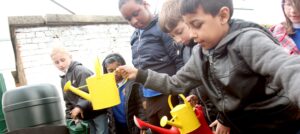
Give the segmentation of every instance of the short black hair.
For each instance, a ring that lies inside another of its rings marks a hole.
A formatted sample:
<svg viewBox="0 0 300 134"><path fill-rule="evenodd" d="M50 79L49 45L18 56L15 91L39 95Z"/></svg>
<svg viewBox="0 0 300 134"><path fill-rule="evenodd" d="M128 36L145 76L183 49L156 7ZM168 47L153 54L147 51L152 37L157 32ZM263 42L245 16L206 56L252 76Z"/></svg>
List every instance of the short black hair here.
<svg viewBox="0 0 300 134"><path fill-rule="evenodd" d="M119 11L123 5L132 0L119 0ZM138 4L142 4L143 2L143 0L133 0Z"/></svg>
<svg viewBox="0 0 300 134"><path fill-rule="evenodd" d="M230 16L234 15L233 14L233 4L232 0L181 0L180 9L181 14L184 15L190 13L195 13L198 7L201 6L201 7L205 13L211 14L212 16L216 16L221 8L224 7L224 6L229 8L230 10Z"/></svg>
<svg viewBox="0 0 300 134"><path fill-rule="evenodd" d="M117 53L115 53L107 55L103 61L102 65L103 67L103 73L108 73L107 68L106 70L107 65L111 64L115 62L119 63L119 65L125 65L126 63L124 59L121 55Z"/></svg>

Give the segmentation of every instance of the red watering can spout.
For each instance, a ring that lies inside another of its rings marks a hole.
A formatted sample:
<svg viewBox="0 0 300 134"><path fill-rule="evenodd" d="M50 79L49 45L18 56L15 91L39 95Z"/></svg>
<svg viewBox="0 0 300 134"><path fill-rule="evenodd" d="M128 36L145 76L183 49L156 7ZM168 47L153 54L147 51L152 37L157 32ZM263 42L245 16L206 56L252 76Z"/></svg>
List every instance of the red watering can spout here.
<svg viewBox="0 0 300 134"><path fill-rule="evenodd" d="M161 133L162 134L180 134L179 129L173 126L171 127L173 128L167 129L152 125L141 120L135 116L134 117L134 121L138 128L139 127L140 129L145 128L149 128L154 131L157 132Z"/></svg>

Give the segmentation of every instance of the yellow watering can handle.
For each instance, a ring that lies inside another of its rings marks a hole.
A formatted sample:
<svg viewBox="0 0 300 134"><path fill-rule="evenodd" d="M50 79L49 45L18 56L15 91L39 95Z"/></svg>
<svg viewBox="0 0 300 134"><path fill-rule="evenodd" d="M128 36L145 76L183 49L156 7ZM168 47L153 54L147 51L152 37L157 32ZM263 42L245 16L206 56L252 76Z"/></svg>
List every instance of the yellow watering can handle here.
<svg viewBox="0 0 300 134"><path fill-rule="evenodd" d="M169 95L168 99L168 103L171 110L173 109L173 106L171 100L172 95ZM180 98L181 97L185 104L187 104L187 101L183 94L179 94Z"/></svg>
<svg viewBox="0 0 300 134"><path fill-rule="evenodd" d="M179 95L180 96L186 105L188 102L183 94L179 94Z"/></svg>
<svg viewBox="0 0 300 134"><path fill-rule="evenodd" d="M98 76L98 78L103 75L103 68L101 62L100 64L100 60L97 56L97 58L95 62L95 73L97 78Z"/></svg>

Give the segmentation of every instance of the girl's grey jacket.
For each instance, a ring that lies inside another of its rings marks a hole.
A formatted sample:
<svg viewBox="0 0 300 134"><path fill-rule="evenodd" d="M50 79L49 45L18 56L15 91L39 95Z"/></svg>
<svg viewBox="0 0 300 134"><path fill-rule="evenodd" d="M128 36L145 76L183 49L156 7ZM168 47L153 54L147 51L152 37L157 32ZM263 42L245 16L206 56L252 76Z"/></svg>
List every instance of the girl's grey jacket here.
<svg viewBox="0 0 300 134"><path fill-rule="evenodd" d="M219 112L218 117L219 122L231 128L231 134L236 133L258 133L262 134L271 133L294 133L300 129L299 121L300 91L300 56L291 56L278 46L278 42L274 39L269 32L258 25L238 20L230 20L230 32L221 40L213 50L207 51L198 46L194 47L192 55L188 63L173 76L162 74L149 70L139 70L136 81L144 83L145 87L167 94L174 94L183 93L182 89L189 89L204 84L206 93Z"/></svg>

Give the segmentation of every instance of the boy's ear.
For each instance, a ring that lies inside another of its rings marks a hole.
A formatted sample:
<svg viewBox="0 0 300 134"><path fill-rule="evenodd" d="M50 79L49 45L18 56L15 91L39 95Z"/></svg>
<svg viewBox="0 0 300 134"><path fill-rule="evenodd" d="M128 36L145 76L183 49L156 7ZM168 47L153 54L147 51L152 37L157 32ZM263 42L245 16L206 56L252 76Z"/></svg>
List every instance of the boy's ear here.
<svg viewBox="0 0 300 134"><path fill-rule="evenodd" d="M229 20L231 15L230 14L230 9L227 7L222 7L219 11L219 15L221 23L224 24L228 23Z"/></svg>

